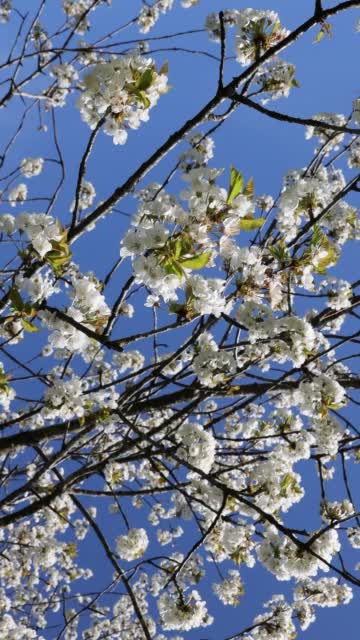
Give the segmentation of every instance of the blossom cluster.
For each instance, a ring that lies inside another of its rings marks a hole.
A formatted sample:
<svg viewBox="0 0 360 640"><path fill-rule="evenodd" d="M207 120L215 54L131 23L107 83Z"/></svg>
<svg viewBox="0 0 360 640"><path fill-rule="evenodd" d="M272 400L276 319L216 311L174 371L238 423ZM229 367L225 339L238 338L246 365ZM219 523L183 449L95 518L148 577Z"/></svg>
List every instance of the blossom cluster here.
<svg viewBox="0 0 360 640"><path fill-rule="evenodd" d="M167 92L167 78L166 67L157 71L152 59L142 57L138 55L130 55L119 58L114 57L108 61L96 64L83 78L83 90L78 101L78 106L83 120L93 129L97 126L101 119L105 119L104 131L113 138L114 144L122 144L126 142L128 129L136 129L145 121L149 120L149 111L157 102L161 94Z"/></svg>

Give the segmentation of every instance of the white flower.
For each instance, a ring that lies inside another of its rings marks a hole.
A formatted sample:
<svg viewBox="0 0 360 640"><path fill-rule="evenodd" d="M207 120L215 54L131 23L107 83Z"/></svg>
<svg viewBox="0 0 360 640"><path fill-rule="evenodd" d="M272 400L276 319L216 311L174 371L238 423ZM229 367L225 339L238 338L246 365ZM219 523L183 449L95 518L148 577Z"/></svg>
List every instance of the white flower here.
<svg viewBox="0 0 360 640"><path fill-rule="evenodd" d="M183 598L177 595L171 595L167 593L163 593L158 600L158 607L162 626L164 630L176 630L187 631L201 627L209 626L213 622L213 618L209 616L206 607L206 603L201 598L199 593L195 590L186 593Z"/></svg>
<svg viewBox="0 0 360 640"><path fill-rule="evenodd" d="M318 418L323 417L326 413L326 409L330 407L342 407L346 402L346 393L344 388L335 380L325 375L319 375L310 382L303 381L296 390L292 392L291 402L298 406L304 415L311 416Z"/></svg>
<svg viewBox="0 0 360 640"><path fill-rule="evenodd" d="M83 180L80 188L78 200L78 207L81 211L91 206L96 196L96 191L92 183L86 180ZM72 203L70 210L73 210L75 203L75 199Z"/></svg>
<svg viewBox="0 0 360 640"><path fill-rule="evenodd" d="M190 8L196 5L199 1L200 0L181 0L181 3L184 8Z"/></svg>
<svg viewBox="0 0 360 640"><path fill-rule="evenodd" d="M360 122L360 98L358 98L353 101L353 109L352 118L356 124L359 124Z"/></svg>
<svg viewBox="0 0 360 640"><path fill-rule="evenodd" d="M60 379L54 380L52 386L47 389L44 394L45 405L44 410L44 415L48 418L54 418L60 416L65 419L72 419L74 415L79 417L83 416L85 411L84 406L86 401L86 397L83 393L84 389L84 382L75 376L69 381Z"/></svg>
<svg viewBox="0 0 360 640"><path fill-rule="evenodd" d="M267 11L251 9L246 9L237 12L236 19L236 26L238 31L236 37L236 57L238 62L243 65L253 62L267 50L275 45L282 40L288 35L289 31L282 27L278 14L273 11Z"/></svg>
<svg viewBox="0 0 360 640"><path fill-rule="evenodd" d="M144 6L141 10L137 21L139 25L139 30L143 33L148 33L158 20L160 14L158 9L155 4L155 6L151 7Z"/></svg>
<svg viewBox="0 0 360 640"><path fill-rule="evenodd" d="M314 606L321 607L333 607L349 603L353 596L351 587L345 584L339 584L336 578L323 578L315 581L310 579L302 580L294 590L294 606L301 625L301 629L304 630L315 620Z"/></svg>
<svg viewBox="0 0 360 640"><path fill-rule="evenodd" d="M14 399L16 394L14 389L8 386L7 380L2 362L0 362L0 404L6 412L8 411L10 406L11 401Z"/></svg>
<svg viewBox="0 0 360 640"><path fill-rule="evenodd" d="M50 73L56 78L59 89L68 89L72 85L74 81L78 79L78 74L76 70L73 65L65 63L60 63L52 66Z"/></svg>
<svg viewBox="0 0 360 640"><path fill-rule="evenodd" d="M29 278L28 278L20 274L16 277L15 282L18 289L26 292L29 296L32 302L39 302L48 298L59 291L59 289L54 283L53 273L47 272L45 275L39 272L37 272Z"/></svg>
<svg viewBox="0 0 360 640"><path fill-rule="evenodd" d="M341 132L337 132L332 129L327 129L323 127L306 126L305 137L309 139L315 136L319 139L319 141L322 146L326 145L326 155L328 155L332 149L337 149L345 134ZM342 114L338 114L323 112L313 115L312 119L327 123L331 125L341 126L345 126L347 122L346 117Z"/></svg>
<svg viewBox="0 0 360 640"><path fill-rule="evenodd" d="M158 263L157 258L153 255L141 256L134 262L134 271L136 283L137 282L143 283L152 290L155 295L163 297L164 301L175 300L177 299L176 289L181 286L181 282L177 275L167 274L164 270Z"/></svg>
<svg viewBox="0 0 360 640"><path fill-rule="evenodd" d="M27 198L27 187L25 183L21 183L16 187L9 193L8 200L11 206L14 207L18 204L22 204Z"/></svg>
<svg viewBox="0 0 360 640"><path fill-rule="evenodd" d="M213 139L200 133L189 135L187 141L192 147L179 155L180 168L184 171L187 172L197 167L205 165L213 156L214 143Z"/></svg>
<svg viewBox="0 0 360 640"><path fill-rule="evenodd" d="M24 158L21 163L20 168L22 175L28 178L39 175L42 172L44 160L41 158L32 158Z"/></svg>
<svg viewBox="0 0 360 640"><path fill-rule="evenodd" d="M110 314L110 310L106 302L104 297L99 290L100 286L96 279L91 277L82 276L73 278L73 304L86 316L92 316L100 318L106 317Z"/></svg>
<svg viewBox="0 0 360 640"><path fill-rule="evenodd" d="M207 387L213 388L225 382L227 378L236 372L236 363L232 353L219 349L211 334L204 332L199 339L197 344L198 352L193 361L193 368L200 382Z"/></svg>
<svg viewBox="0 0 360 640"><path fill-rule="evenodd" d="M201 425L195 423L185 422L176 431L175 438L181 445L177 452L178 457L184 460L186 466L186 461L192 466L201 470L206 473L210 473L215 457L216 443L213 436L209 430L205 430Z"/></svg>
<svg viewBox="0 0 360 640"><path fill-rule="evenodd" d="M126 535L119 536L116 540L116 550L121 559L129 561L135 560L143 555L148 547L149 541L146 531L142 528L131 528Z"/></svg>
<svg viewBox="0 0 360 640"><path fill-rule="evenodd" d="M192 306L195 311L201 315L212 314L218 318L223 312L227 313L231 310L232 302L227 302L223 294L226 283L225 281L218 278L205 278L199 275L191 275L188 279L188 284L191 288L194 298L192 301Z"/></svg>
<svg viewBox="0 0 360 640"><path fill-rule="evenodd" d="M347 498L341 502L334 501L330 502L326 500L322 500L320 507L320 512L322 519L325 523L331 523L338 520L340 521L349 517L353 515L355 510L353 505Z"/></svg>
<svg viewBox="0 0 360 640"><path fill-rule="evenodd" d="M331 562L332 558L340 549L340 544L337 532L333 529L326 531L318 538L314 542L311 546L316 555L312 555L309 551L299 549L296 544L286 537L278 534L275 528L272 525L268 530L263 541L257 549L259 559L267 569L276 575L277 579L281 581L293 578L303 578L315 576L319 570L325 571L329 570L328 565L321 561Z"/></svg>
<svg viewBox="0 0 360 640"><path fill-rule="evenodd" d="M360 141L359 139L355 139L349 148L348 153L348 166L351 168L356 168L360 166Z"/></svg>
<svg viewBox="0 0 360 640"><path fill-rule="evenodd" d="M213 584L212 588L216 596L226 605L238 606L240 598L244 592L244 587L239 572L235 570L228 571L229 577L224 579L222 582Z"/></svg>
<svg viewBox="0 0 360 640"><path fill-rule="evenodd" d="M1 0L0 5L0 23L6 23L9 21L12 8L12 0Z"/></svg>
<svg viewBox="0 0 360 640"><path fill-rule="evenodd" d="M266 609L266 613L256 616L252 624L252 629L251 634L247 636L247 640L289 640L296 637L297 631L293 621L293 609L286 601L283 595L273 595L270 601L263 604Z"/></svg>
<svg viewBox="0 0 360 640"><path fill-rule="evenodd" d="M93 129L101 118L105 117L104 131L113 137L114 144L124 144L127 137L127 131L129 127L135 129L139 127L141 123L149 119L149 109L155 106L161 94L167 91L167 77L165 73L158 73L151 59L132 54L96 64L83 78L84 90L78 101L81 116L89 125Z"/></svg>
<svg viewBox="0 0 360 640"><path fill-rule="evenodd" d="M139 351L135 350L121 353L115 353L113 357L113 361L114 365L118 368L120 373L122 373L129 369L135 371L139 371L143 367L145 359L143 355Z"/></svg>
<svg viewBox="0 0 360 640"><path fill-rule="evenodd" d="M28 236L34 248L42 259L52 249L51 239L57 241L62 240L63 232L60 226L55 219L48 215L39 213L37 214L22 213L16 218L18 229L21 231L25 232Z"/></svg>
<svg viewBox="0 0 360 640"><path fill-rule="evenodd" d="M360 527L356 528L349 528L347 531L348 540L353 548L358 549L360 548Z"/></svg>
<svg viewBox="0 0 360 640"><path fill-rule="evenodd" d="M16 222L15 217L9 214L3 214L1 215L0 216L0 232L5 234L10 235L16 230Z"/></svg>
<svg viewBox="0 0 360 640"><path fill-rule="evenodd" d="M256 75L255 80L259 87L261 94L267 94L262 101L263 103L283 97L288 97L290 93L291 88L298 85L294 77L295 73L295 66L280 60L273 60L261 66Z"/></svg>

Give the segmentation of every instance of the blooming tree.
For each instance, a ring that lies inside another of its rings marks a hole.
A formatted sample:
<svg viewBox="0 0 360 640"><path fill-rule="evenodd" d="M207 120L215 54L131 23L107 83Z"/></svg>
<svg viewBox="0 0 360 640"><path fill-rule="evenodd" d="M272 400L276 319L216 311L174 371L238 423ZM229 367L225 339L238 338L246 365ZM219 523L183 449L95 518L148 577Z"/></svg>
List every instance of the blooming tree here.
<svg viewBox="0 0 360 640"><path fill-rule="evenodd" d="M353 272L347 282L336 267L360 236L355 197L360 188L360 98L355 95L345 114L324 112L302 116L273 105L299 89L296 66L286 60L293 44L311 34L307 47L321 47L336 28L338 17L360 6L360 1L309 2L307 19L290 30L273 9L238 8L210 13L200 26L193 18L202 0L123 2L96 0L35 1L0 0L0 17L10 45L1 58L1 231L0 506L0 639L184 640L210 636L218 611L239 607L237 617L223 617L217 639L286 640L305 635L320 608L348 604L360 582L355 550L360 548L360 518L353 486L360 454L360 433L354 419L360 380L358 368L360 281ZM214 142L223 124L246 110L287 127L301 125L308 142L308 165L289 170L270 195L257 192L257 176L249 177L245 161L236 167L229 148L227 167L217 166ZM171 116L155 136L163 141L121 182L114 171L113 188L103 195L108 152L126 167L126 154L136 137L150 135L153 110L177 87L170 79L182 52L211 57L216 69L213 93L205 105L192 98L193 117L171 130ZM272 594L268 602L255 602L254 582L262 575L272 576ZM115 216L122 220L110 233L117 246L115 262L106 249L107 222ZM166 32L166 13L177 10L183 21L177 32ZM70 156L65 150L70 120L85 137L75 138ZM181 47L179 38L200 37L206 46ZM249 619L241 606L249 591L255 614ZM161 178L156 182L146 175L156 167ZM313 507L305 507L310 492Z"/></svg>

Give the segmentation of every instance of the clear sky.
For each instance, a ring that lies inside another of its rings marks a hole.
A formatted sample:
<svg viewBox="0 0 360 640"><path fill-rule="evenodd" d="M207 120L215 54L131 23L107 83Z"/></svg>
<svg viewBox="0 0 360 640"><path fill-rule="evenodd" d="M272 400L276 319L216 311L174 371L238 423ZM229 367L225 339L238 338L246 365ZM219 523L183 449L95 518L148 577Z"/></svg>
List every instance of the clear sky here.
<svg viewBox="0 0 360 640"><path fill-rule="evenodd" d="M165 60L169 60L169 79L172 89L151 112L150 121L136 131L130 131L126 146L114 146L109 136L99 135L85 176L96 185L97 201L105 198L178 127L197 112L214 93L217 83L218 62L200 52L219 55L219 45L209 40L206 33L198 33L167 40L150 42L150 54L161 65ZM350 114L353 99L360 97L360 78L358 72L360 33L355 33L355 21L360 18L360 11L356 10L332 19L332 39L324 38L318 45L312 44L319 29L314 29L282 54L282 58L295 64L300 89L293 89L289 98L276 101L267 106L295 115L309 117L321 111ZM224 186L230 165L238 167L247 178L254 176L256 193L269 193L275 198L281 187L284 173L291 169L299 169L306 165L312 156L314 144L305 140L304 131L300 126L272 121L260 114L241 106L215 134L215 154L210 166L225 167ZM222 607L211 594L212 572L198 590L209 595L209 610L216 620L211 627L185 634L190 640L218 640L250 624L254 616L261 612L261 603L275 593L289 593L289 584L277 582L265 569L241 569L247 591L238 608ZM118 206L126 214L113 212L98 224L96 231L86 235L73 246L74 258L84 271L93 270L100 279L108 272L119 253L120 240L130 221L128 215L134 213L137 201L128 196ZM77 167L89 135L89 128L80 118L73 95L70 99L67 108L57 110L58 134L67 169L66 185L60 196L54 214L65 223L70 221L69 208L74 196ZM353 601L345 607L317 611L317 622L300 636L310 640L337 639L342 636L349 640L358 640L358 599L355 594ZM241 1L201 0L194 9L184 10L176 0L174 10L162 17L149 37L202 28L209 13L227 8L242 9L249 5ZM19 146L15 146L9 159L10 168L25 156L54 157L52 143L48 135L36 132L38 117L35 111L29 118ZM90 41L134 16L141 6L140 0L113 0L112 8L103 8L95 13ZM271 9L279 12L283 24L291 30L311 15L314 0L254 0L248 4L254 8ZM315 528L319 523L318 514L313 512L319 503L318 484L313 476L306 479L308 494L303 503L292 510L291 521L295 527L312 520ZM111 568L90 536L84 561L95 569L97 583L103 573L105 582L111 574ZM184 146L180 144L143 181L143 186L152 181L163 181ZM336 274L352 280L357 255L356 248L350 242ZM151 311L145 309L118 327L121 335L141 330ZM1 113L2 145L16 125L17 114L11 109ZM31 196L43 195L57 177L55 166L48 185L41 176L29 185ZM103 524L110 537L118 535L119 516L109 515L104 507ZM0 54L4 56L14 31L12 24L0 27ZM225 78L229 80L240 71L234 59L228 59L225 68ZM123 280L130 273L125 269L110 287L109 295L115 297ZM60 2L53 0L54 7L45 20L58 25ZM115 38L118 43L138 36L137 28L130 28ZM132 526L147 526L140 518L141 512L132 510ZM184 186L177 176L169 186L169 191L177 192ZM344 496L343 488L330 485L334 499ZM32 2L24 0L16 2L19 9L29 10ZM190 527L181 546L194 539L194 530ZM233 56L232 37L229 33L228 55ZM197 53L173 50L173 47L187 48ZM33 211L39 211L38 202L34 202ZM36 355L37 346L26 355ZM332 6L334 2L324 2L324 6ZM50 631L45 638L53 640ZM120 52L128 45L119 45ZM2 204L2 213L9 210Z"/></svg>

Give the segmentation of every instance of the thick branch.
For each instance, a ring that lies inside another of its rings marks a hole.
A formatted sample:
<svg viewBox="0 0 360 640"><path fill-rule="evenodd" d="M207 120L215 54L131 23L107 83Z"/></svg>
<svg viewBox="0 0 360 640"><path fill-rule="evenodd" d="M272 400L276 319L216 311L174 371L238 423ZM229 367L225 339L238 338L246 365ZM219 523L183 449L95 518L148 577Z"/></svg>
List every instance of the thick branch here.
<svg viewBox="0 0 360 640"><path fill-rule="evenodd" d="M276 388L276 392L296 389L300 381L286 381L278 383L275 379L273 382L259 383L247 383L231 386L226 389L202 389L190 387L168 394L138 402L129 403L123 410L129 416L142 412L166 408L198 398L199 402L206 398L221 396L226 398L256 395L264 395ZM84 421L76 420L46 427L32 431L23 431L13 435L0 438L0 451L6 451L18 447L31 446L48 440L60 438L66 433L74 433L84 428ZM345 388L360 389L360 377L348 377L337 380ZM90 422L91 426L95 426L99 417L98 413L87 417L86 421ZM117 410L113 410L112 415L117 416Z"/></svg>

